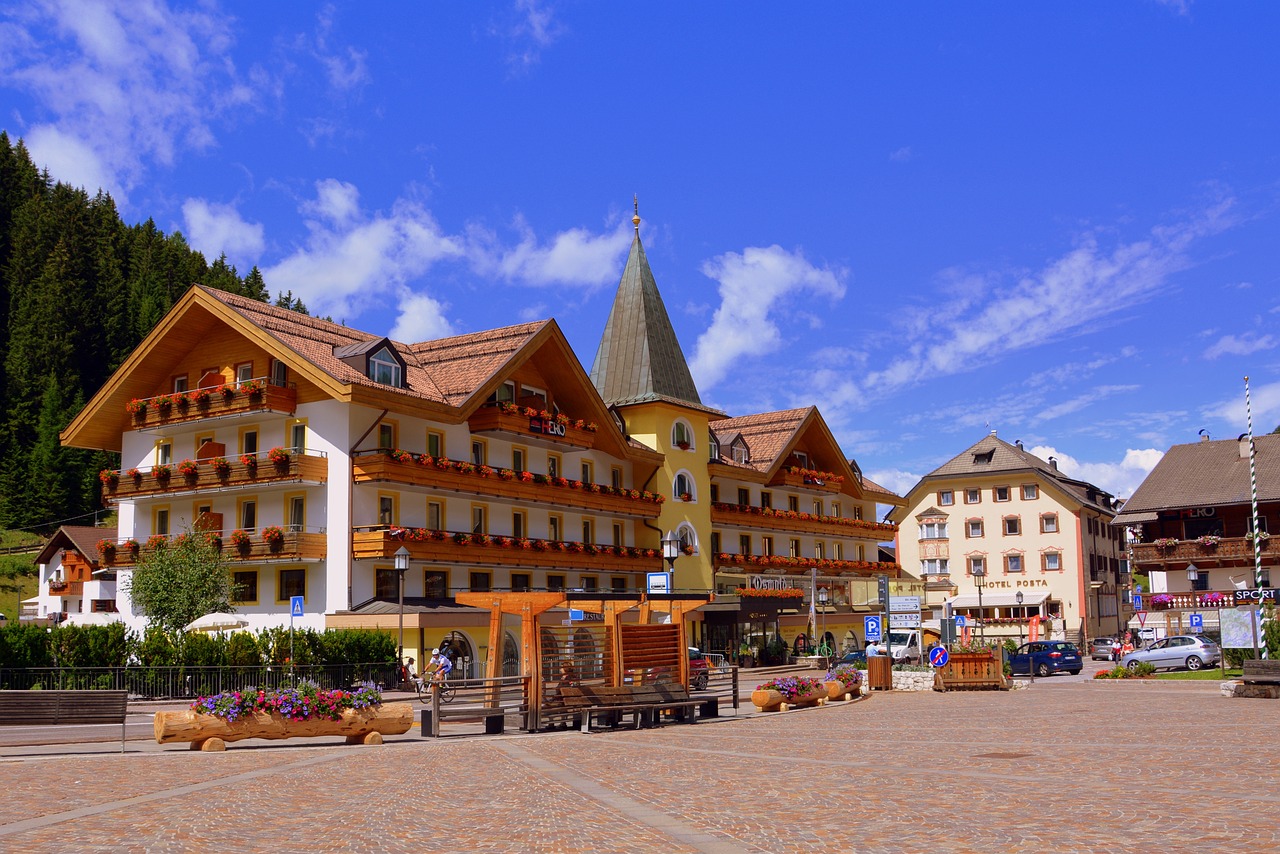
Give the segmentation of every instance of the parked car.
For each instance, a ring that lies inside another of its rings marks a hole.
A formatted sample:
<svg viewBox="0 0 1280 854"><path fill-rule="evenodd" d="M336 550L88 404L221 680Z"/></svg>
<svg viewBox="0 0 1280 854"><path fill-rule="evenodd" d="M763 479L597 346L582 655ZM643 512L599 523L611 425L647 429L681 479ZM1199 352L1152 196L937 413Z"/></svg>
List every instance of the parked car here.
<svg viewBox="0 0 1280 854"><path fill-rule="evenodd" d="M1154 642L1149 647L1126 654L1121 661L1123 666L1133 669L1141 662L1147 662L1157 668L1198 670L1205 666L1217 665L1221 657L1221 651L1216 643L1204 636L1183 635L1168 637Z"/></svg>
<svg viewBox="0 0 1280 854"><path fill-rule="evenodd" d="M866 669L867 656L865 650L850 650L838 658L833 658L829 665L832 669L841 665L851 665L860 669Z"/></svg>
<svg viewBox="0 0 1280 854"><path fill-rule="evenodd" d="M1111 660L1114 639L1110 637L1098 637L1091 640L1090 645L1090 658L1095 661L1100 660L1107 661Z"/></svg>
<svg viewBox="0 0 1280 854"><path fill-rule="evenodd" d="M1060 672L1065 671L1073 675L1081 673L1083 661L1075 644L1063 641L1032 641L1022 644L1009 658L1012 675L1030 675L1033 671L1037 675L1044 677Z"/></svg>
<svg viewBox="0 0 1280 854"><path fill-rule="evenodd" d="M689 661L689 676L690 690L706 690L709 679L710 663L701 650L695 647L688 647Z"/></svg>

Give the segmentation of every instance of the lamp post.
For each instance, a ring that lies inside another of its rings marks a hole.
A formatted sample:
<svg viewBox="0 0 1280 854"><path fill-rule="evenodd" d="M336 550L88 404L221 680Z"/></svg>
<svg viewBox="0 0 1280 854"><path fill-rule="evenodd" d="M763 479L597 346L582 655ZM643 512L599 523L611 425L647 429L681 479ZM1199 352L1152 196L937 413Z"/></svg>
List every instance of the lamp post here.
<svg viewBox="0 0 1280 854"><path fill-rule="evenodd" d="M1021 646L1023 639L1023 632L1025 617L1025 610L1020 614L1019 625L1019 645ZM1024 593L1018 590L1015 596L1015 600L1020 609L1024 601Z"/></svg>
<svg viewBox="0 0 1280 854"><path fill-rule="evenodd" d="M674 563L679 556L681 545L679 538L672 531L668 531L667 535L661 539L662 555L668 566L667 572L673 573L674 569Z"/></svg>
<svg viewBox="0 0 1280 854"><path fill-rule="evenodd" d="M980 640L985 641L985 621L983 618L983 610L982 601L985 573L985 566L974 566L972 572L978 592L979 626Z"/></svg>
<svg viewBox="0 0 1280 854"><path fill-rule="evenodd" d="M826 628L825 630L826 618L826 608L830 597L826 587L818 589L818 600L822 608L822 625L821 646L826 646L825 642ZM829 654L834 655L834 650Z"/></svg>
<svg viewBox="0 0 1280 854"><path fill-rule="evenodd" d="M400 670L398 677L404 674L403 638L404 608L404 583L405 573L409 566L410 552L405 546L401 546L394 554L394 567L398 574L398 599L399 621L399 634L397 658Z"/></svg>

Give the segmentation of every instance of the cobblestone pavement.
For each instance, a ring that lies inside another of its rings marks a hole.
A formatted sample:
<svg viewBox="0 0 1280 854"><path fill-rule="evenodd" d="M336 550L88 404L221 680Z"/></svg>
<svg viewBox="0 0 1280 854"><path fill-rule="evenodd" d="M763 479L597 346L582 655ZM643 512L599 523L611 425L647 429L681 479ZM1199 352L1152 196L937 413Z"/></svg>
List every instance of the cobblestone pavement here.
<svg viewBox="0 0 1280 854"><path fill-rule="evenodd" d="M200 848L245 851L547 851L778 852L799 850L927 852L1280 850L1280 830L1272 820L1280 798L1268 737L1280 704L1220 697L1216 683L1076 683L1009 692L877 693L858 702L654 730L420 739L417 729L380 747L317 745L313 741L239 742L220 755L132 740L125 755L62 746L50 755L0 759L6 797L0 803L0 850L81 851L182 851Z"/></svg>

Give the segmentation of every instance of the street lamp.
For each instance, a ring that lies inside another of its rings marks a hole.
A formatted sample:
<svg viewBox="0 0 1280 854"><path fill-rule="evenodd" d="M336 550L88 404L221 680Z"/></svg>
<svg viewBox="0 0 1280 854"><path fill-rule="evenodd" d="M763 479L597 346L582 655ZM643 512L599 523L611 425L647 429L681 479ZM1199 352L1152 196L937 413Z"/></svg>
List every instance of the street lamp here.
<svg viewBox="0 0 1280 854"><path fill-rule="evenodd" d="M404 632L404 581L405 573L409 566L410 552L403 544L394 554L394 567L398 574L399 641L398 650L398 663L400 670L398 676L404 674L403 640Z"/></svg>
<svg viewBox="0 0 1280 854"><path fill-rule="evenodd" d="M985 566L979 565L975 565L972 569L972 574L974 577L978 592L979 626L980 640L985 641L985 622L983 619L983 610L982 601L985 573Z"/></svg>
<svg viewBox="0 0 1280 854"><path fill-rule="evenodd" d="M1193 563L1189 563L1186 570L1186 576L1189 581L1194 582L1199 579L1199 570Z"/></svg>
<svg viewBox="0 0 1280 854"><path fill-rule="evenodd" d="M668 572L673 572L674 568L674 563L679 556L681 547L681 541L673 532L668 531L667 535L661 540L662 552L663 557L668 566Z"/></svg>
<svg viewBox="0 0 1280 854"><path fill-rule="evenodd" d="M1020 616L1019 623L1019 631L1020 635L1019 640L1019 645L1022 645L1023 635L1023 630L1025 618L1025 611L1023 611ZM1022 607L1024 600L1024 593L1021 591L1016 591L1015 600L1018 606Z"/></svg>
<svg viewBox="0 0 1280 854"><path fill-rule="evenodd" d="M818 589L818 601L822 608L822 629L821 642L820 646L826 646L825 639L826 631L825 627L826 621L826 608L830 597L826 587Z"/></svg>

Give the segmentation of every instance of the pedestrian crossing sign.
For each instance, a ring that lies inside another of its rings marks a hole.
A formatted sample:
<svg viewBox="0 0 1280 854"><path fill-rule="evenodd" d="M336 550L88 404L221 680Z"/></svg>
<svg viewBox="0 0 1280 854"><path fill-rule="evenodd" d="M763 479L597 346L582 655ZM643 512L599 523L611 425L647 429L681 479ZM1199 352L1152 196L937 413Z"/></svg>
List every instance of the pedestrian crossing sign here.
<svg viewBox="0 0 1280 854"><path fill-rule="evenodd" d="M304 596L299 595L291 596L291 617L300 617L304 616Z"/></svg>

